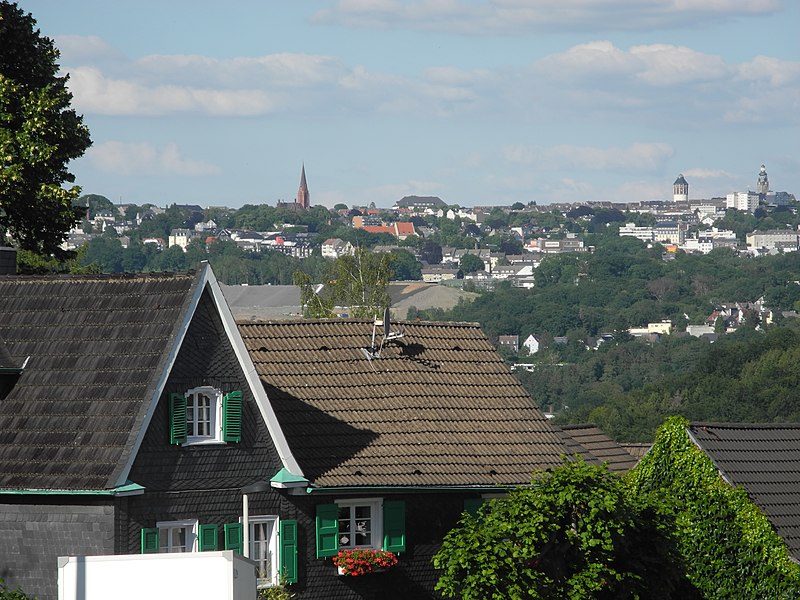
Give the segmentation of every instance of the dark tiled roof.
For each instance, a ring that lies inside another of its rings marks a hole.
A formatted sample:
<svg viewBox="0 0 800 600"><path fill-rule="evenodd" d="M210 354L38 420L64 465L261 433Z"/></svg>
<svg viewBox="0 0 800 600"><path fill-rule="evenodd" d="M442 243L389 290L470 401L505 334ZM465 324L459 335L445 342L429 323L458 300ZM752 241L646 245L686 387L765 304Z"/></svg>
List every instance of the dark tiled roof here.
<svg viewBox="0 0 800 600"><path fill-rule="evenodd" d="M637 460L619 444L594 425L586 424L568 425L562 426L564 433L588 452L589 456L602 463L606 463L610 471L615 472L626 471L636 465ZM573 452L581 454L581 449L573 447Z"/></svg>
<svg viewBox="0 0 800 600"><path fill-rule="evenodd" d="M12 358L2 338L0 338L0 369L18 369L22 364L12 359Z"/></svg>
<svg viewBox="0 0 800 600"><path fill-rule="evenodd" d="M566 449L559 434L550 425L475 324L409 322L401 325L405 337L388 343L380 357L369 361L362 350L372 344L373 323L351 320L239 324L240 331L292 451L308 479L320 486L455 486L529 483L532 471L560 464Z"/></svg>
<svg viewBox="0 0 800 600"><path fill-rule="evenodd" d="M620 445L638 461L640 459L649 451L652 446L652 443L624 443Z"/></svg>
<svg viewBox="0 0 800 600"><path fill-rule="evenodd" d="M728 424L694 423L688 427L690 434L703 451L708 454L722 474L731 484L744 487L750 497L764 512L780 536L785 540L791 554L796 560L800 560L800 424Z"/></svg>
<svg viewBox="0 0 800 600"><path fill-rule="evenodd" d="M187 310L197 276L171 274L134 276L0 277L0 334L12 359L19 364L30 358L17 384L0 404L0 489L104 489L112 487L147 409L178 328Z"/></svg>

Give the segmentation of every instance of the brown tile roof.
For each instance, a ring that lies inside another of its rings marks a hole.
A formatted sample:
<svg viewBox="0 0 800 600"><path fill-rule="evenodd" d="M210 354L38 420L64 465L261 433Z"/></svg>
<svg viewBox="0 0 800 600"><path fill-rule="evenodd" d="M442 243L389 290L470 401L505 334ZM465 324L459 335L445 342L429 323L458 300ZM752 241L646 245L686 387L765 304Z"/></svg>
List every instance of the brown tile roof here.
<svg viewBox="0 0 800 600"><path fill-rule="evenodd" d="M785 541L794 560L800 560L800 424L732 424L692 423L688 428L689 434L704 452L712 459L724 478L733 485L744 487L752 501L761 508L777 532Z"/></svg>
<svg viewBox="0 0 800 600"><path fill-rule="evenodd" d="M640 459L647 453L652 446L652 443L622 443L621 446L632 456L638 461Z"/></svg>
<svg viewBox="0 0 800 600"><path fill-rule="evenodd" d="M639 462L618 443L612 439L596 426L588 424L580 424L578 425L565 425L561 427L565 434L587 452L582 452L580 448L573 448L574 453L587 455L601 463L606 463L610 471L615 472L627 471Z"/></svg>
<svg viewBox="0 0 800 600"><path fill-rule="evenodd" d="M349 320L239 324L239 329L291 449L308 479L320 486L478 486L529 483L532 471L560 464L566 448L559 434L551 427L476 324L409 322L398 326L404 329L404 337L388 343L379 357L369 361L363 350L372 344L373 323Z"/></svg>
<svg viewBox="0 0 800 600"><path fill-rule="evenodd" d="M198 276L165 274L161 275L122 276L0 277L0 334L12 359L20 365L30 357L15 387L0 404L0 489L104 489L115 486L114 480L132 445L132 440L145 413L165 359L188 305Z"/></svg>

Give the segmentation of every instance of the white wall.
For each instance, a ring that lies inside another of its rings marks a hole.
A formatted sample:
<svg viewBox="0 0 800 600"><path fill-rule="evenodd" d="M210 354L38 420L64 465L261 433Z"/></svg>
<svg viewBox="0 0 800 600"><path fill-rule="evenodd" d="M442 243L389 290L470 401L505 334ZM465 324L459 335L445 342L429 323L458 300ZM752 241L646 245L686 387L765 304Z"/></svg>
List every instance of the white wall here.
<svg viewBox="0 0 800 600"><path fill-rule="evenodd" d="M58 558L58 600L134 600L170 598L189 598L193 600L256 600L256 564L232 551L162 554L62 557Z"/></svg>

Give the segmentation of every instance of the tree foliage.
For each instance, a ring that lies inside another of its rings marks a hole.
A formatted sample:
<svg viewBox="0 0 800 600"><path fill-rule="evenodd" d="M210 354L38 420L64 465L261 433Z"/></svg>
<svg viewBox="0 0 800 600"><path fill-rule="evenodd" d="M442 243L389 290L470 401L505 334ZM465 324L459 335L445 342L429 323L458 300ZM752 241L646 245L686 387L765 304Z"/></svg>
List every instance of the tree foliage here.
<svg viewBox="0 0 800 600"><path fill-rule="evenodd" d="M460 260L459 265L460 269L466 274L484 270L485 266L484 261L479 256L472 254L464 254Z"/></svg>
<svg viewBox="0 0 800 600"><path fill-rule="evenodd" d="M446 597L468 600L537 598L542 599L640 598L659 599L696 597L685 579L670 529L671 519L649 495L633 495L621 479L601 467L589 465L579 460L538 475L530 487L513 490L505 497L483 505L476 516L464 515L457 528L448 533L434 559L434 566L442 572L436 588Z"/></svg>
<svg viewBox="0 0 800 600"><path fill-rule="evenodd" d="M691 441L686 430L688 423L684 418L674 417L667 420L658 431L654 445L630 474L630 482L635 492L657 494L676 511L675 528L680 552L687 567L687 576L707 600L749 600L754 598L787 599L800 597L800 566L790 559L785 543L776 533L763 513L751 502L743 489L731 487L723 481L710 458Z"/></svg>
<svg viewBox="0 0 800 600"><path fill-rule="evenodd" d="M10 234L19 248L46 254L56 253L71 226L81 219L72 202L79 197L80 187L62 188L62 184L74 182L74 177L67 169L68 162L81 156L91 144L88 128L70 106L72 97L66 86L68 76L57 76L59 52L50 39L41 35L32 16L23 12L16 4L3 0L0 4L0 126L0 233Z"/></svg>
<svg viewBox="0 0 800 600"><path fill-rule="evenodd" d="M338 258L333 262L325 288L321 291L317 290L312 277L303 272L295 272L294 283L301 288L301 303L306 316L318 318L335 316L335 308L339 307L355 318L374 318L383 314L384 309L389 306L390 300L387 290L392 271L391 264L392 256L384 253L373 253L363 248L358 248L353 255L345 255Z"/></svg>

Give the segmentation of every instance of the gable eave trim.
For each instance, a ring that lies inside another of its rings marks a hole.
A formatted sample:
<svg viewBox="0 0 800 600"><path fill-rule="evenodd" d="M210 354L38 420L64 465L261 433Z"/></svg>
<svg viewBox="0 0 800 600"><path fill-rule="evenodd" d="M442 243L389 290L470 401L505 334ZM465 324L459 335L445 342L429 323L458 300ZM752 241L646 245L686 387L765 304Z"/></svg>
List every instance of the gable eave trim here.
<svg viewBox="0 0 800 600"><path fill-rule="evenodd" d="M264 388L258 375L254 364L239 332L235 319L223 294L220 286L209 266L206 282L219 313L226 333L244 374L282 464L283 468L300 478L304 478L304 474L293 454Z"/></svg>

